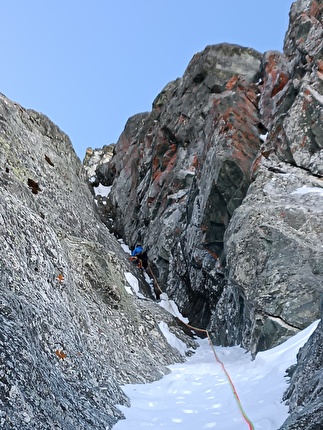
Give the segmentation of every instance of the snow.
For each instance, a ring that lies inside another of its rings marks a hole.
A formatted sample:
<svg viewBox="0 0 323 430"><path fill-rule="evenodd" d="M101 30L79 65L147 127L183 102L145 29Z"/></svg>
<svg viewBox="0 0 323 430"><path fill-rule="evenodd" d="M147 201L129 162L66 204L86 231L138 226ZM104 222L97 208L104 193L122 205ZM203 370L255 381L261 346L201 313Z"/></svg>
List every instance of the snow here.
<svg viewBox="0 0 323 430"><path fill-rule="evenodd" d="M250 354L240 347L214 347L214 352L207 339L196 341L200 345L191 357L187 358L186 362L169 366L171 373L165 376L161 380L145 384L131 384L121 387L132 403L130 408L118 404L125 417L113 426L113 430L153 429L180 430L202 430L206 429L233 430L251 429L243 414L251 422L255 430L277 430L288 417L288 406L281 401L288 384L285 371L296 362L296 355L316 328L319 321L316 321L307 328L277 347L257 354L253 361ZM170 332L166 322L160 321L159 326L161 333L172 347L177 349L183 356L187 356L188 348L183 342ZM180 313L176 304L163 292L158 304L173 315L186 323L189 322ZM127 292L141 298L146 298L140 293L138 279L128 271L124 273L128 284L125 288ZM317 192L318 188L301 187L298 193ZM125 252L130 252L129 248L120 240L121 245ZM241 402L240 407L232 390L235 390ZM144 271L147 282L152 281ZM230 385L229 377L234 384L234 388Z"/></svg>
<svg viewBox="0 0 323 430"><path fill-rule="evenodd" d="M172 347L177 349L181 354L181 355L186 356L186 352L188 351L188 348L186 344L169 331L168 325L164 322L159 322L159 327L162 333L168 342Z"/></svg>
<svg viewBox="0 0 323 430"><path fill-rule="evenodd" d="M98 195L103 197L107 197L109 194L111 190L112 186L105 186L101 184L100 183L97 187L93 187L95 195L98 196Z"/></svg>
<svg viewBox="0 0 323 430"><path fill-rule="evenodd" d="M199 346L195 353L184 363L169 366L171 372L160 380L147 384L134 384L123 386L123 390L130 399L132 407L119 406L126 418L115 425L112 430L154 429L181 430L201 430L206 429L233 430L241 430L250 428L241 413L231 387L221 365L217 362L207 339L198 341ZM288 416L288 408L281 400L287 385L285 374L286 369L296 362L296 355L299 349L306 341L317 326L318 321L279 346L267 351L259 353L253 361L250 354L240 347L215 347L216 354L225 367L233 382L245 413L254 426L255 430L277 430ZM172 343L166 324L162 323L160 327L165 337Z"/></svg>
<svg viewBox="0 0 323 430"><path fill-rule="evenodd" d="M260 139L264 142L266 142L268 134L269 133L264 133L266 134L261 134L259 135Z"/></svg>
<svg viewBox="0 0 323 430"><path fill-rule="evenodd" d="M180 313L176 304L173 300L169 300L169 299L166 293L162 293L160 296L160 301L158 304L170 313L175 317L177 317L182 321L186 323L190 322L189 321L188 319L183 317Z"/></svg>
<svg viewBox="0 0 323 430"><path fill-rule="evenodd" d="M183 196L187 195L187 189L183 190L180 190L176 193L168 195L167 197L170 199L174 200L178 200L182 198ZM189 173L192 174L192 172Z"/></svg>
<svg viewBox="0 0 323 430"><path fill-rule="evenodd" d="M145 296L139 292L139 283L137 278L130 272L125 272L124 274L129 286L125 285L125 288L128 293L133 295L134 292L136 296L140 298L145 299Z"/></svg>
<svg viewBox="0 0 323 430"><path fill-rule="evenodd" d="M129 247L127 247L129 246L125 244L122 239L119 239L118 242L120 243L121 247L126 253L131 255L131 251Z"/></svg>
<svg viewBox="0 0 323 430"><path fill-rule="evenodd" d="M291 194L302 194L300 195L311 193L318 193L321 195L323 195L323 189L318 187L310 187L304 186L302 187L297 189Z"/></svg>

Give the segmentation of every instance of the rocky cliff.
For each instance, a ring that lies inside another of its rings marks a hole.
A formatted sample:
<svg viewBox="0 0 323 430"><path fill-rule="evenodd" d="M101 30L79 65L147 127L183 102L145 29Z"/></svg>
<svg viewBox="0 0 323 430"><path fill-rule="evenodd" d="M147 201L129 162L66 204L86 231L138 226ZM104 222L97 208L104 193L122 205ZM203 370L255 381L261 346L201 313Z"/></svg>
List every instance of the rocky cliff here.
<svg viewBox="0 0 323 430"><path fill-rule="evenodd" d="M168 84L154 100L151 112L139 114L129 119L116 145L110 162L100 162L90 181L112 186L111 195L101 200L100 212L110 228L131 246L140 240L148 250L151 266L162 288L176 301L181 311L193 324L210 328L215 343L228 345L241 344L253 353L274 346L321 317L320 308L323 286L322 210L323 138L322 126L323 84L323 54L322 1L298 0L291 7L289 27L285 39L283 52L271 51L261 54L249 48L225 44L210 46L193 57L183 76ZM320 338L322 329L320 325L315 336L300 357L300 363L293 376L290 393L291 418L285 429L314 429L323 422L321 411L311 418L310 407L315 407L312 399L322 399L321 391L317 389L314 396L307 397L320 378ZM306 380L312 362L310 385L297 385L298 376ZM305 410L309 418L299 427Z"/></svg>
<svg viewBox="0 0 323 430"><path fill-rule="evenodd" d="M183 333L172 316L153 303L149 286L139 297L127 293L127 277L134 269L129 264L128 256L100 220L87 182L84 168L77 157L67 136L44 115L25 109L0 95L0 375L0 427L5 430L58 429L109 429L121 415L115 405L128 403L120 387L122 383L151 381L168 372L166 365L183 360L181 354L169 345L159 328L159 322L164 321L169 325L170 331L193 348L195 343Z"/></svg>
<svg viewBox="0 0 323 430"><path fill-rule="evenodd" d="M165 321L171 331L191 348L196 346L173 317L156 304L150 286L131 264L116 238L122 238L130 247L140 240L148 250L150 267L160 287L173 298L192 324L209 329L215 343L227 345L241 344L254 354L279 343L321 316L323 265L322 261L323 91L323 54L322 1L298 0L292 6L283 52L270 51L263 54L246 47L224 44L209 46L193 57L183 76L168 84L154 100L151 112L138 114L129 119L116 145L88 151L85 161L88 178L67 136L44 115L26 109L0 95L0 427L4 429L109 429L122 416L115 405L128 403L119 384L154 380L167 372L166 365L185 359L165 340L158 323ZM281 430L316 430L322 427L322 329L320 325L299 354L297 367L288 370L291 381L284 398L290 404L290 416ZM133 271L140 280L141 294L129 294L129 275ZM93 198L99 184L111 186L111 194Z"/></svg>
<svg viewBox="0 0 323 430"><path fill-rule="evenodd" d="M225 260L223 253L224 234L234 210L241 204L251 181L252 165L261 144L259 135L263 129L257 109L258 88L256 84L262 56L253 50L231 45L208 46L202 53L195 55L182 78L170 83L155 99L152 112L130 118L115 148L115 154L110 162L100 164L95 176L102 184L113 185L107 209L113 207L114 230L125 239L129 245L134 245L137 240L142 241L149 252L150 262L155 269L160 283L181 307L182 313L189 317L192 323L201 326L207 324L224 288L222 271Z"/></svg>
<svg viewBox="0 0 323 430"><path fill-rule="evenodd" d="M115 232L124 238L130 246L141 240L149 251L150 261L163 287L178 303L182 312L195 324L213 327L214 340L227 344L241 343L254 352L274 345L319 317L319 303L322 291L322 232L320 220L322 207L316 193L322 187L322 83L320 6L315 2L298 1L292 6L290 27L286 35L284 53L270 51L263 55L248 48L225 44L210 46L193 57L182 78L168 84L156 98L151 112L137 115L129 119L109 162L101 162L96 171L95 182L113 186L106 210L112 212Z"/></svg>

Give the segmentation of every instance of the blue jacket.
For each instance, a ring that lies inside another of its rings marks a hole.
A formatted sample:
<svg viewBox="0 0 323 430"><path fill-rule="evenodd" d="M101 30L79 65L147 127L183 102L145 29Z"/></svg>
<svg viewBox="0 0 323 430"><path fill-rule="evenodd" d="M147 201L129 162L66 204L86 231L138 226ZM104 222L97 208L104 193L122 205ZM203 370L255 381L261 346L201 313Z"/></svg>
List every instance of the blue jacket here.
<svg viewBox="0 0 323 430"><path fill-rule="evenodd" d="M133 250L131 255L134 256L136 256L140 254L143 250L144 249L140 246L138 246Z"/></svg>

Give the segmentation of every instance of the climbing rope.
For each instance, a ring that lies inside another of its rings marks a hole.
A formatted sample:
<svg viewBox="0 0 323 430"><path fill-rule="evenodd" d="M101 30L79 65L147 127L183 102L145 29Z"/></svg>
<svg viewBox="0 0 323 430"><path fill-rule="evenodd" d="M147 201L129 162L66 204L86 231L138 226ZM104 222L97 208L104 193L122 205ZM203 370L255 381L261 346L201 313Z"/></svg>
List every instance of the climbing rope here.
<svg viewBox="0 0 323 430"><path fill-rule="evenodd" d="M226 377L228 381L241 414L246 422L250 430L254 430L255 429L253 424L249 418L244 410L240 399L234 384L230 376L223 363L219 358L216 352L209 333L208 330L195 327L189 324L188 324L181 320L182 323L187 327L192 330L206 334L207 338L208 338L209 344L212 349L214 356L216 360L221 366ZM149 264L148 263L148 268L153 278L154 282L157 287L158 291L162 294L163 292L160 287ZM172 307L171 303L168 304ZM173 308L174 316L175 314L174 310Z"/></svg>

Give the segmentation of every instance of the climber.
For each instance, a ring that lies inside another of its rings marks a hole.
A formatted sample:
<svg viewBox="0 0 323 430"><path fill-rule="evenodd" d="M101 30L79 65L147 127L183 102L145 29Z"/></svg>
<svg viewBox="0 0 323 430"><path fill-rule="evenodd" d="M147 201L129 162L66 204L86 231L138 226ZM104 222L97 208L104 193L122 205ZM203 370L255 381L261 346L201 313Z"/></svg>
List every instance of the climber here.
<svg viewBox="0 0 323 430"><path fill-rule="evenodd" d="M146 250L145 252L141 244L137 244L135 248L133 250L131 254L130 260L136 262L139 269L143 268L142 267L146 269L148 265L148 258Z"/></svg>

